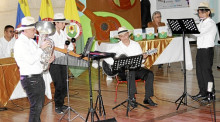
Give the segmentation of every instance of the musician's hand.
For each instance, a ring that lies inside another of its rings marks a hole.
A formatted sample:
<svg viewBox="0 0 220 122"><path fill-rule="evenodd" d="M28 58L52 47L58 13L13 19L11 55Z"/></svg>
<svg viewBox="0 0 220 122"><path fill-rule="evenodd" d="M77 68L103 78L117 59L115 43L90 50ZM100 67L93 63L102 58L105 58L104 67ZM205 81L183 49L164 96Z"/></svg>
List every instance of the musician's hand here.
<svg viewBox="0 0 220 122"><path fill-rule="evenodd" d="M143 59L145 59L149 56L147 54L143 54Z"/></svg>
<svg viewBox="0 0 220 122"><path fill-rule="evenodd" d="M50 43L50 41L46 40L48 41L43 41L41 45L40 46L41 49L44 49L50 46L51 46Z"/></svg>
<svg viewBox="0 0 220 122"><path fill-rule="evenodd" d="M68 47L68 45L64 45L64 49L67 49Z"/></svg>
<svg viewBox="0 0 220 122"><path fill-rule="evenodd" d="M54 61L55 57L54 53L53 53L49 61L49 63L52 63Z"/></svg>

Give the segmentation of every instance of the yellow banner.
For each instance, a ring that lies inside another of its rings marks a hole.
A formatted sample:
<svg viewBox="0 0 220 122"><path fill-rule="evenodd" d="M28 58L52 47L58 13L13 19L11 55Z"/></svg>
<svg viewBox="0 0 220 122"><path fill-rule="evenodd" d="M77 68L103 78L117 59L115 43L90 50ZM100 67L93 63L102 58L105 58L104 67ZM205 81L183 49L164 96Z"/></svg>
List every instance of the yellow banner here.
<svg viewBox="0 0 220 122"><path fill-rule="evenodd" d="M65 4L64 13L66 19L69 20L74 20L79 22L80 24L80 20L78 12L76 5L76 4L75 0L66 0Z"/></svg>

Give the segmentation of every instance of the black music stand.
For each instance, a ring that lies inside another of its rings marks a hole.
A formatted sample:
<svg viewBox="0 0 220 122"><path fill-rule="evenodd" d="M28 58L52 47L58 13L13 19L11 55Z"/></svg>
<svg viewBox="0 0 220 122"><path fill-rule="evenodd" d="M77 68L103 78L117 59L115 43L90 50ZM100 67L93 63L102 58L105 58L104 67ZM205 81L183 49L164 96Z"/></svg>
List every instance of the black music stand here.
<svg viewBox="0 0 220 122"><path fill-rule="evenodd" d="M94 122L94 113L96 117L99 122L99 118L94 108L93 107L93 101L92 90L91 75L91 70L90 57L91 59L90 54L90 52L93 41L95 37L95 36L92 37L90 37L87 42L86 44L83 52L81 58L86 57L88 57L88 64L89 74L89 78L90 94L90 108L88 110L87 116L85 121L87 122L90 112L91 114L91 122Z"/></svg>
<svg viewBox="0 0 220 122"><path fill-rule="evenodd" d="M136 55L138 56L133 56L124 58L116 59L114 61L113 66L112 68L113 72L117 72L121 70L123 69L121 68L125 68L126 78L126 79L128 83L127 88L128 98L124 101L112 108L113 109L114 109L122 105L127 102L127 109L126 116L128 116L128 111L130 111L133 109L130 109L131 104L136 104L148 109L149 109L149 108L135 101L132 101L130 97L130 75L129 71L132 70L136 70L140 68L142 63L143 55Z"/></svg>
<svg viewBox="0 0 220 122"><path fill-rule="evenodd" d="M92 60L97 60L98 62L98 91L97 91L98 93L95 105L95 110L98 109L99 111L99 115L102 116L102 112L105 120L106 115L104 106L102 97L101 92L100 77L100 59L112 57L112 58L116 55L115 53L111 53L101 52L96 51L94 52L90 52L90 56ZM97 105L98 103L99 105L99 106Z"/></svg>
<svg viewBox="0 0 220 122"><path fill-rule="evenodd" d="M184 65L183 69L184 75L184 90L183 94L174 102L177 103L180 99L180 102L176 110L178 110L182 102L185 105L187 105L187 95L192 98L192 96L187 93L186 75L186 71L185 54L185 34L197 34L201 33L199 32L197 27L193 18L187 18L185 19L167 19L169 25L173 34L182 34L183 42L183 57L184 61L183 59ZM183 100L184 98L184 102Z"/></svg>

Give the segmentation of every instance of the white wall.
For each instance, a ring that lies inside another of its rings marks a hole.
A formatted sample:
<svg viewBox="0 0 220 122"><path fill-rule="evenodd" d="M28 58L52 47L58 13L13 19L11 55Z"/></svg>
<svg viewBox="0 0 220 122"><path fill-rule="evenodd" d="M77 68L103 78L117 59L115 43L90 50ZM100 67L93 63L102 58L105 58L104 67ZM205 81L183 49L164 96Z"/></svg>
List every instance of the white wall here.
<svg viewBox="0 0 220 122"><path fill-rule="evenodd" d="M195 21L198 21L198 16L194 13L196 13L196 9L198 8L199 3L205 1L205 2L209 2L209 0L189 0L190 4L190 7L183 8L179 8L163 9L158 10L161 12L162 16L162 22L163 22L167 23L167 19L173 19L188 18L194 18ZM153 14L153 12L157 10L156 5L156 0L150 0L151 4L151 14Z"/></svg>

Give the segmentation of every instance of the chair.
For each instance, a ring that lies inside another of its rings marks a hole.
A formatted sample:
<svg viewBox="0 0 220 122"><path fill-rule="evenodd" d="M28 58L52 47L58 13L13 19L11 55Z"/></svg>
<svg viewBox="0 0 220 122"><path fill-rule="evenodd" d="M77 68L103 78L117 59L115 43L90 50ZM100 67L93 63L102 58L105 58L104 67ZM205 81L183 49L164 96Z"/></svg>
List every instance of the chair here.
<svg viewBox="0 0 220 122"><path fill-rule="evenodd" d="M115 101L114 99L115 103L117 99L117 94L118 86L119 84L126 83L127 85L127 81L122 79L121 79L116 75L115 77L117 82L116 86L115 95ZM138 80L135 80L136 88L137 86L137 82L143 81L140 79L136 79ZM145 84L145 81L144 82Z"/></svg>

